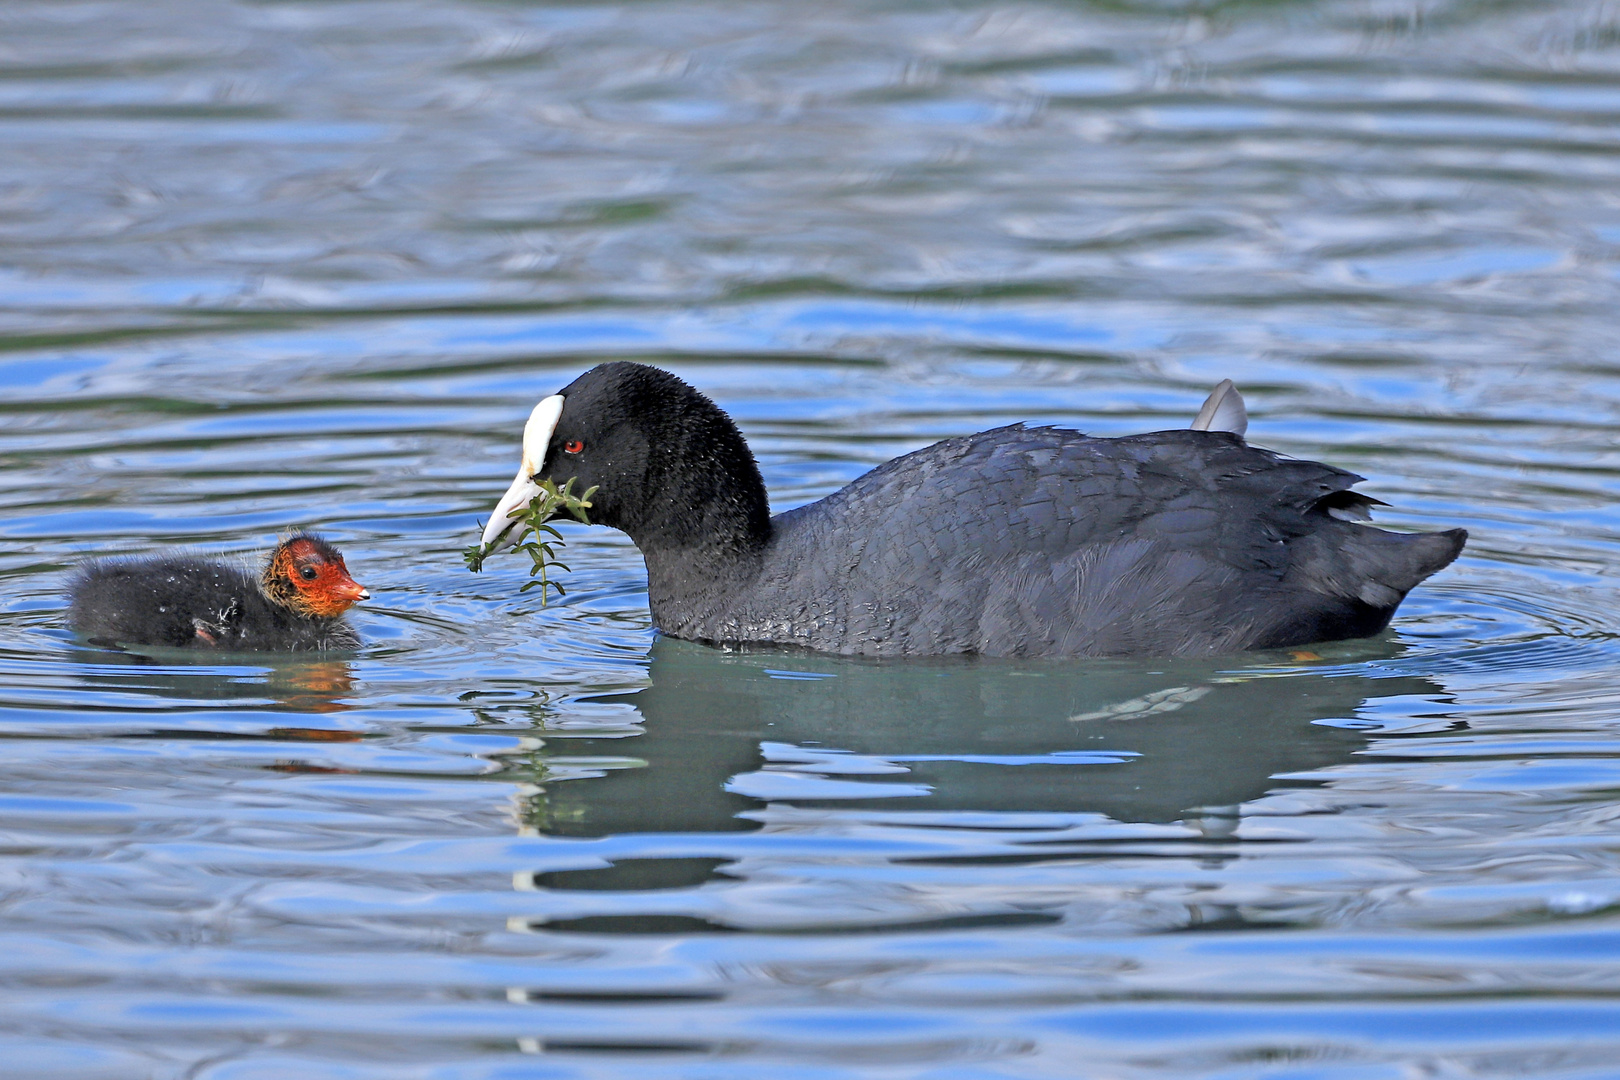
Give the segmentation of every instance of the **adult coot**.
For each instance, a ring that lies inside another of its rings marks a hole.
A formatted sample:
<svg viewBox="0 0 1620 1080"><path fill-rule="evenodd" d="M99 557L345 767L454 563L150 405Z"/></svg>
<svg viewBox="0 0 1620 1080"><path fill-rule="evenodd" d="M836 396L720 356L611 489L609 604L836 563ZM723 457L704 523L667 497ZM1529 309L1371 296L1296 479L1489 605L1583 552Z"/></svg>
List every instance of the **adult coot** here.
<svg viewBox="0 0 1620 1080"><path fill-rule="evenodd" d="M95 644L154 645L234 651L294 651L354 649L360 638L341 616L354 602L369 599L369 593L350 576L342 557L331 544L314 535L298 533L279 542L258 577L237 566L193 557L169 556L93 563L80 572L72 586L69 619L74 630Z"/></svg>
<svg viewBox="0 0 1620 1080"><path fill-rule="evenodd" d="M664 634L718 645L771 644L876 656L970 653L1016 656L1204 655L1370 635L1384 628L1409 589L1456 558L1467 533L1395 534L1358 523L1378 501L1350 490L1362 477L1327 465L1288 458L1246 444L1242 399L1224 382L1190 429L1099 439L1061 428L1013 425L941 442L883 464L825 499L772 517L756 463L734 422L706 397L666 371L618 361L595 367L535 407L525 428L521 468L482 535L486 551L513 542L512 514L539 493L535 480L577 478L576 489L595 487L591 521L626 531L646 558L651 616Z"/></svg>

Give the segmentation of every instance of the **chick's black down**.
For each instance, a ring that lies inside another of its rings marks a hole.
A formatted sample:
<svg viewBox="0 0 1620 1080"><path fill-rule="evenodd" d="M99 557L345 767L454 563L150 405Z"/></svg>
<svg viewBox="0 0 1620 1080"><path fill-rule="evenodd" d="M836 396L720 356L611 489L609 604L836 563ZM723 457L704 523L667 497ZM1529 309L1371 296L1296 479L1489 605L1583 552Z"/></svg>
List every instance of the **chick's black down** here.
<svg viewBox="0 0 1620 1080"><path fill-rule="evenodd" d="M149 645L229 651L306 651L355 649L361 640L340 613L352 601L327 599L326 614L310 609L310 601L300 597L290 581L301 564L317 566L349 594L367 595L350 579L337 551L317 537L299 534L278 545L260 575L231 564L185 556L106 560L89 564L78 572L71 586L70 625L83 638L100 645ZM316 580L310 590L328 592L326 580Z"/></svg>

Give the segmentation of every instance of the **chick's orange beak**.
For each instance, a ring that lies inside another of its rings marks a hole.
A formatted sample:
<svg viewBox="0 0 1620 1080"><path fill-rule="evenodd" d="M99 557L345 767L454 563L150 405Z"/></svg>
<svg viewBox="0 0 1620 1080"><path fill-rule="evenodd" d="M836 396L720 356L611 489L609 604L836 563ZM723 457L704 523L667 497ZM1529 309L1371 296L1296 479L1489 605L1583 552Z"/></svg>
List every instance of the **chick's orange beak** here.
<svg viewBox="0 0 1620 1080"><path fill-rule="evenodd" d="M345 572L328 590L330 596L349 604L370 599L369 591L357 583Z"/></svg>

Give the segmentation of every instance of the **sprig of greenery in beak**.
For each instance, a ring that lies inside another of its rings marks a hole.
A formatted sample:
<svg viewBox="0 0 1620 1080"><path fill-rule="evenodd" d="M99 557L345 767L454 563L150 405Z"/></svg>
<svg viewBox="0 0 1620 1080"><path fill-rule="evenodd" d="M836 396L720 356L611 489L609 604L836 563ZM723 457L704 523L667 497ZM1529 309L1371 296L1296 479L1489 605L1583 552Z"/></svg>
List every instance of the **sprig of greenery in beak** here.
<svg viewBox="0 0 1620 1080"><path fill-rule="evenodd" d="M586 510L592 506L590 499L598 487L592 487L577 495L571 491L576 478L570 477L560 488L552 479L538 480L539 493L525 506L513 510L509 516L519 527L514 551L528 552L533 563L529 573L531 580L524 584L520 592L540 587L542 604L547 605L549 589L555 589L561 597L567 594L563 587L549 579L548 570L556 567L568 572L569 567L557 560L555 549L566 545L557 531L546 523L564 512L583 523L590 524ZM482 571L484 559L493 552L483 542L469 546L463 553L467 568L474 573ZM548 534L553 539L545 539L542 534Z"/></svg>

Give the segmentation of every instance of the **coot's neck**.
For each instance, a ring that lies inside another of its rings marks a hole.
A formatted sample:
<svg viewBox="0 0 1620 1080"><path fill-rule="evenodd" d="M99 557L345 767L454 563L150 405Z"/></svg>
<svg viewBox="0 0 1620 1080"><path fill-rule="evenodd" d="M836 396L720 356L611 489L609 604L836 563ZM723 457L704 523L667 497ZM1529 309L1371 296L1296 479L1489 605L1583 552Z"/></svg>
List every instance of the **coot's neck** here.
<svg viewBox="0 0 1620 1080"><path fill-rule="evenodd" d="M625 531L644 554L648 570L650 607L657 625L672 632L724 607L727 599L756 579L771 530L766 488L755 461L739 429L720 408L696 391L678 383L680 390L641 420L645 442L645 467L637 482L627 485L626 496L604 505L605 514L592 519Z"/></svg>
<svg viewBox="0 0 1620 1080"><path fill-rule="evenodd" d="M648 602L655 626L664 632L678 636L703 638L709 636L701 629L735 608L738 595L758 578L761 562L760 553L731 551L708 548L685 551L655 547L652 551L644 550L648 581Z"/></svg>

